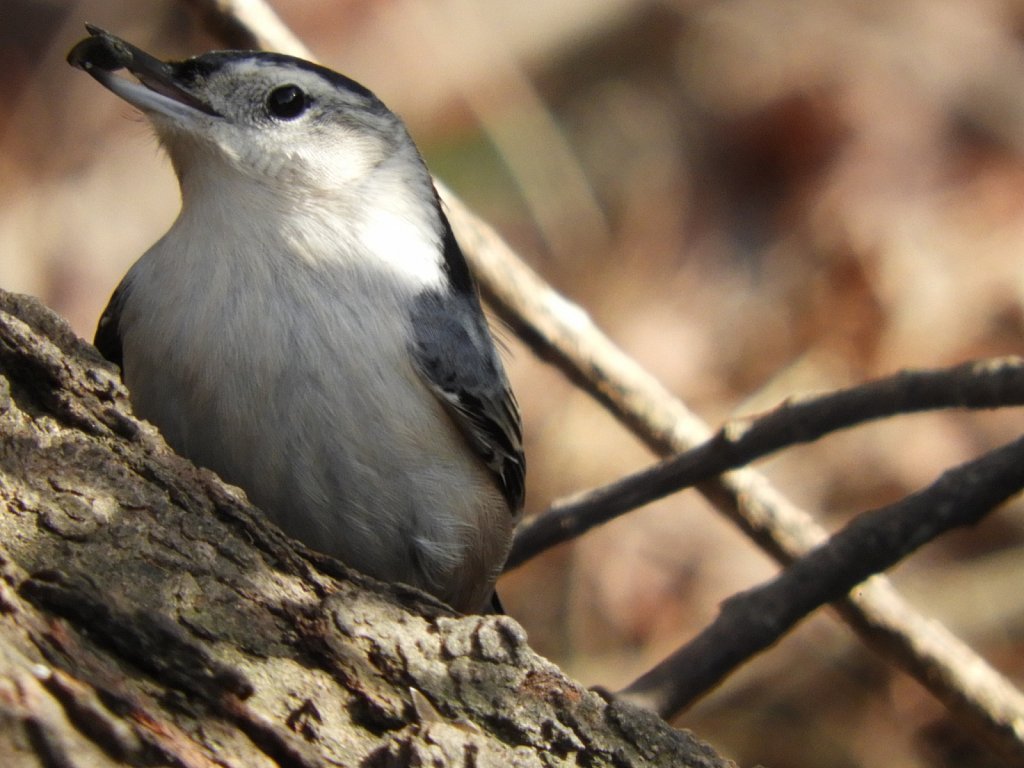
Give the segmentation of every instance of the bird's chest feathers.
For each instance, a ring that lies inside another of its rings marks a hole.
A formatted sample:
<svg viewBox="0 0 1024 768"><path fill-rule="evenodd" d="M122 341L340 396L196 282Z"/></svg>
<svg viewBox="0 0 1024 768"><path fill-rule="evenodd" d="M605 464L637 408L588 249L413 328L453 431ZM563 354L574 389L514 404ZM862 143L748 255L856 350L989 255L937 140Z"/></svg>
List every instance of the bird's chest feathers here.
<svg viewBox="0 0 1024 768"><path fill-rule="evenodd" d="M211 217L200 226L184 218L137 264L139 283L166 287L149 306L135 306L130 327L147 329L138 338L162 341L139 353L184 374L185 384L200 398L203 392L221 391L225 378L246 383L243 390L261 396L256 386L295 374L317 378L380 378L394 375L395 366L409 376L408 340L411 336L409 310L416 295L443 278L430 232L400 211L379 208L368 214L356 215L339 228L336 217L317 215L270 216L243 229L230 217Z"/></svg>

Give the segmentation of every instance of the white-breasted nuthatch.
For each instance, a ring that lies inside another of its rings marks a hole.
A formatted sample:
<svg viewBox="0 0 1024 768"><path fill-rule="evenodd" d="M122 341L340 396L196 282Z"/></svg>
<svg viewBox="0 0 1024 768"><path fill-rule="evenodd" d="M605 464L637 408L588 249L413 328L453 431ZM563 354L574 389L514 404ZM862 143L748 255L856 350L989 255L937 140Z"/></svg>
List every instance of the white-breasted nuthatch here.
<svg viewBox="0 0 1024 768"><path fill-rule="evenodd" d="M166 63L97 28L87 27L92 36L75 45L67 59L146 114L170 157L181 188L182 210L168 232L135 263L114 293L97 329L96 347L120 367L136 413L154 423L174 449L240 487L282 529L309 545L379 579L414 584L466 612L486 609L522 506L525 470L519 413L482 312L476 288L421 157L401 121L369 90L340 74L301 59L273 53L229 50ZM123 68L136 80L114 75Z"/></svg>

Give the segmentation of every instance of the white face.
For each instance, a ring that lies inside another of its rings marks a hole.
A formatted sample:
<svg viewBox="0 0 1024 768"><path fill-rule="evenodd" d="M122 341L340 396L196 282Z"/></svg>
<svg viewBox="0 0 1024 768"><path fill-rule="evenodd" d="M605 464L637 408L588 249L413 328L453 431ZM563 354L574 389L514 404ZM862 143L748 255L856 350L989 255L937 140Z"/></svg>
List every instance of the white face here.
<svg viewBox="0 0 1024 768"><path fill-rule="evenodd" d="M146 112L170 155L184 187L198 164L205 170L224 164L251 180L265 183L279 190L293 189L302 195L337 195L373 174L378 167L398 163L412 176L427 174L400 120L365 88L324 68L282 56L215 52L170 66L172 87L156 89L104 72L103 82L123 98Z"/></svg>

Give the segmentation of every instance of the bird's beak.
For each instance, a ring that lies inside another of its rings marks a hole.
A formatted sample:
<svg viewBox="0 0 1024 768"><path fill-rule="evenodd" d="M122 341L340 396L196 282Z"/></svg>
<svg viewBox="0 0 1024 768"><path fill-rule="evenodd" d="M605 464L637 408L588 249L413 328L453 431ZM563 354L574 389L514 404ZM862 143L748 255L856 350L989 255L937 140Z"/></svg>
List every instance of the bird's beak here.
<svg viewBox="0 0 1024 768"><path fill-rule="evenodd" d="M146 112L155 112L172 118L195 117L196 112L215 117L221 117L212 107L187 89L175 76L173 67L98 27L85 25L91 36L77 43L67 55L68 64L85 71L107 88L131 104ZM139 83L112 74L124 68L137 79Z"/></svg>

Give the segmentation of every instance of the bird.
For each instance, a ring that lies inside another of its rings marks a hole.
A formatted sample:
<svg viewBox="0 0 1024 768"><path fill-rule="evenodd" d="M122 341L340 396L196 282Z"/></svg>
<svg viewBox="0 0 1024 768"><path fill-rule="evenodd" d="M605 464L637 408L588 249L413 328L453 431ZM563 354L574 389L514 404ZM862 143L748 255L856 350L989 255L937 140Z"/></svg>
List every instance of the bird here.
<svg viewBox="0 0 1024 768"><path fill-rule="evenodd" d="M401 119L366 87L321 65L280 53L236 50L214 51L183 60L164 61L97 27L87 25L88 36L73 47L66 59L147 117L180 182L181 209L168 231L133 264L114 292L98 323L94 346L119 368L135 413L154 424L174 450L244 490L252 502L287 534L379 580L411 584L464 613L485 613L497 604L494 588L524 504L525 462L519 409L480 302L479 292L422 156Z"/></svg>

